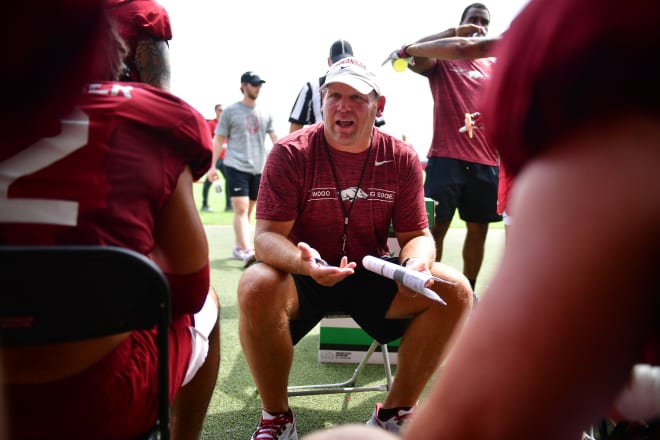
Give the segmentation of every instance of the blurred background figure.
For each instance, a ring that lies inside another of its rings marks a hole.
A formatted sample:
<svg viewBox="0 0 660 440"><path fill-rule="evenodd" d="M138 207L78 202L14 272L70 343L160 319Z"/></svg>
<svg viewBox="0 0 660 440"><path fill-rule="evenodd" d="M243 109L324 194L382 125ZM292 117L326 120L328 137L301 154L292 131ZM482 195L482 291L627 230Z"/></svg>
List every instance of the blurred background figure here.
<svg viewBox="0 0 660 440"><path fill-rule="evenodd" d="M226 175L224 165L224 159L227 150L226 139L215 166L220 171L225 181L224 191L223 191L222 183L218 180L216 180L217 190L218 193L224 192L226 201L225 208L225 212L232 212L232 207L231 198L226 186ZM208 177L208 174L205 178L202 189L202 202L201 211L208 212L214 212L208 201L209 191L213 183ZM214 135L216 126L223 111L222 104L216 104L214 108L216 116L214 119L207 120L212 138Z"/></svg>
<svg viewBox="0 0 660 440"><path fill-rule="evenodd" d="M241 74L240 87L243 98L225 109L216 127L213 142L213 165L208 172L209 180L214 181L219 178L215 165L226 143L226 153L224 167L227 177L227 191L230 195L234 212L233 226L235 235L235 244L232 250L232 257L247 263L254 257L251 226L251 219L257 200L259 185L267 154L265 139L267 134L274 145L277 140L271 113L256 104L265 80L251 70Z"/></svg>

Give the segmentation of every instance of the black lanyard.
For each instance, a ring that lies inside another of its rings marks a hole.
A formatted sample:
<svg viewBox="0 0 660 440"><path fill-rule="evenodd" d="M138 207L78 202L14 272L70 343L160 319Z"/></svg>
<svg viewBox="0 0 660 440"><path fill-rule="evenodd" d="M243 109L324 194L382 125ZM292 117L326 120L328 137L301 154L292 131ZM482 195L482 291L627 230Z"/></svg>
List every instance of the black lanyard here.
<svg viewBox="0 0 660 440"><path fill-rule="evenodd" d="M367 156L364 162L358 183L355 189L355 192L349 200L349 205L347 209L342 199L340 186L333 160L331 156L330 148L327 143L325 145L328 158L334 179L338 197L344 215L343 232L341 253L342 257L347 255L346 251L347 237L350 214L352 210L354 203L357 198L360 188L370 156L372 147L371 140L370 141Z"/></svg>

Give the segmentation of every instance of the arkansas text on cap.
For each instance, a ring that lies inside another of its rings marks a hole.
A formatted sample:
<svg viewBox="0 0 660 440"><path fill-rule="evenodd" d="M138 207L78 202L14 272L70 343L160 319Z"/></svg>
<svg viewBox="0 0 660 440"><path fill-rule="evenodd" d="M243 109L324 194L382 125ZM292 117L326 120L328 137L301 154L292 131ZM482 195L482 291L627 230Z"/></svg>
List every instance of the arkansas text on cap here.
<svg viewBox="0 0 660 440"><path fill-rule="evenodd" d="M377 95L381 96L381 90L375 75L368 70L365 64L353 57L348 57L340 60L331 66L326 76L324 87L332 83L343 83L353 88L364 95L368 94L373 90Z"/></svg>

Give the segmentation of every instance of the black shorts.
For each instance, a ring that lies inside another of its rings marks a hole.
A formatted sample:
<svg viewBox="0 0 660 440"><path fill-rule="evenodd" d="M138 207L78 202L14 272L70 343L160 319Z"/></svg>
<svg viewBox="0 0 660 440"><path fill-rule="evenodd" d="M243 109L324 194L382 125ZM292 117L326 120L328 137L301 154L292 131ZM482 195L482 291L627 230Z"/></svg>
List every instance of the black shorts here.
<svg viewBox="0 0 660 440"><path fill-rule="evenodd" d="M357 268L355 273L332 287L321 286L309 276L293 275L298 292L301 319L290 320L290 329L294 345L328 314L338 313L350 315L367 334L382 344L401 338L411 319L386 319L385 316L393 300L398 289L397 284L391 280L362 268Z"/></svg>
<svg viewBox="0 0 660 440"><path fill-rule="evenodd" d="M497 214L497 207L499 167L463 161L449 158L430 157L427 164L424 188L425 196L437 200L435 222L450 222L458 208L460 217L464 221L474 223L486 223L502 221L501 215Z"/></svg>
<svg viewBox="0 0 660 440"><path fill-rule="evenodd" d="M250 200L257 201L258 192L261 176L260 174L255 175L241 171L231 167L225 166L226 184L228 193L231 197L248 196Z"/></svg>

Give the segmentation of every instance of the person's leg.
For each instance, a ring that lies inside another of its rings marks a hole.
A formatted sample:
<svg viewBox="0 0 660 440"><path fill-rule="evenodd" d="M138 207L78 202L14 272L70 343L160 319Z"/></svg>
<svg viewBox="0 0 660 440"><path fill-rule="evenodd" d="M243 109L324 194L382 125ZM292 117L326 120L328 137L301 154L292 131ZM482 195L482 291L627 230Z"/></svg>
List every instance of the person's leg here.
<svg viewBox="0 0 660 440"><path fill-rule="evenodd" d="M259 184L261 175L248 175L248 186L249 190L248 198L247 213L241 217L241 232L246 245L245 247L237 245L242 251L242 256L245 268L254 262L255 258L253 246L253 242L251 237L252 229L252 220L258 195Z"/></svg>
<svg viewBox="0 0 660 440"><path fill-rule="evenodd" d="M233 225L235 236L235 246L244 251L252 249L251 238L251 233L249 217L250 208L253 203L246 194L245 196L240 196L232 197L232 201L234 213L233 220Z"/></svg>
<svg viewBox="0 0 660 440"><path fill-rule="evenodd" d="M231 167L225 167L225 171L227 175L228 187L226 191L230 193L234 212L233 221L233 226L235 237L235 241L233 255L236 258L243 259L247 256L246 251L252 248L251 235L251 230L248 217L251 205L250 198L250 182L252 175L242 172Z"/></svg>
<svg viewBox="0 0 660 440"><path fill-rule="evenodd" d="M184 384L175 397L171 410L171 432L173 440L186 439L196 440L200 438L204 421L217 380L220 361L220 338L219 305L216 293L211 289L203 309L195 315L195 326L194 337L199 339L193 344L193 353ZM208 344L205 358L204 350ZM209 340L207 345L204 339Z"/></svg>
<svg viewBox="0 0 660 440"><path fill-rule="evenodd" d="M451 222L445 221L435 221L431 230L432 234L435 241L436 251L436 261L441 261L443 252L443 242Z"/></svg>
<svg viewBox="0 0 660 440"><path fill-rule="evenodd" d="M426 169L426 179L424 185L425 196L435 200L435 219L431 231L435 241L436 247L436 261L441 261L443 253L443 242L458 205L463 185L465 169L464 162L453 159L436 157L431 157L428 161Z"/></svg>
<svg viewBox="0 0 660 440"><path fill-rule="evenodd" d="M276 270L265 264L259 263L251 266L243 273L238 285L239 327L239 335L244 355L262 402L263 409L271 413L283 413L289 410L287 390L289 373L293 359L293 345L289 327L289 316L297 314L298 302L295 283L290 275Z"/></svg>
<svg viewBox="0 0 660 440"><path fill-rule="evenodd" d="M413 297L401 292L397 294L387 313L387 318L396 318L414 316L403 336L398 351L398 362L396 375L391 389L383 403L383 408L414 407L422 391L440 364L441 359L446 356L449 348L447 344L455 330L459 327L472 306L472 290L465 276L455 269L441 263L435 263L432 269L433 275L456 282L455 286L437 282L432 288L448 303L444 305L419 295Z"/></svg>
<svg viewBox="0 0 660 440"><path fill-rule="evenodd" d="M467 230L463 247L462 253L464 265L463 272L471 284L475 283L483 261L485 246L489 224L487 223L480 223L466 222ZM472 285L473 289L476 286Z"/></svg>
<svg viewBox="0 0 660 440"><path fill-rule="evenodd" d="M212 184L212 182L206 177L203 183L202 190L202 205L200 209L205 210L209 208L208 201L208 196L210 188Z"/></svg>
<svg viewBox="0 0 660 440"><path fill-rule="evenodd" d="M474 289L483 260L486 240L490 222L501 221L502 217L497 214L498 167L472 163L469 167L466 175L467 179L460 205L458 209L462 219L466 221L467 231L463 247L463 271Z"/></svg>

